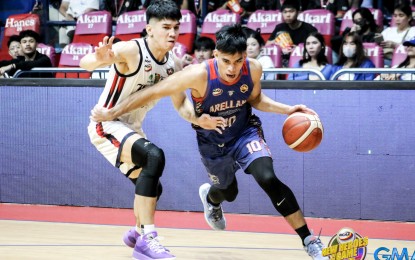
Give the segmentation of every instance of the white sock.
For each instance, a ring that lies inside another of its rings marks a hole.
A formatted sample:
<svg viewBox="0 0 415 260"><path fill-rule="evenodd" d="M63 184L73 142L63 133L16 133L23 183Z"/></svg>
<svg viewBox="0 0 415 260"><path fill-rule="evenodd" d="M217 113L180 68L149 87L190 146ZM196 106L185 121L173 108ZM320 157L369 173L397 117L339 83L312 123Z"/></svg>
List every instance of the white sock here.
<svg viewBox="0 0 415 260"><path fill-rule="evenodd" d="M142 235L147 234L151 232L155 231L155 225L153 224L149 225L141 225L141 227Z"/></svg>
<svg viewBox="0 0 415 260"><path fill-rule="evenodd" d="M141 232L141 231L140 227L136 225L135 228L136 231L139 235Z"/></svg>

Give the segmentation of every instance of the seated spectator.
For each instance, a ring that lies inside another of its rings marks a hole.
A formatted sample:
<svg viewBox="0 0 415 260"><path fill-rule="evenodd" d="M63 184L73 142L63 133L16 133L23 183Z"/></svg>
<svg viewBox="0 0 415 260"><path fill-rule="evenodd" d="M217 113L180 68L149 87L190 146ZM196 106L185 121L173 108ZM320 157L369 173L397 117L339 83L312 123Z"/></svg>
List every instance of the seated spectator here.
<svg viewBox="0 0 415 260"><path fill-rule="evenodd" d="M317 30L315 27L308 23L301 21L297 19L299 12L299 4L297 0L285 0L281 8L283 23L277 25L271 35L268 41L267 40L267 45L272 43L276 43L281 46L283 54L283 65L285 68L288 64L290 53L294 50L295 46L301 43L304 43L308 35L312 32ZM285 32L289 34L293 45L281 45L281 43L274 40L279 38L276 37L282 32Z"/></svg>
<svg viewBox="0 0 415 260"><path fill-rule="evenodd" d="M40 53L36 50L40 38L39 34L34 31L30 30L21 31L19 35L23 56L19 56L15 59L6 62L0 69L0 75L4 75L6 72L10 77L18 70L30 70L36 67L52 67L52 64L48 56ZM51 74L33 73L28 73L23 75L23 77L51 77Z"/></svg>
<svg viewBox="0 0 415 260"><path fill-rule="evenodd" d="M118 17L125 12L134 11L138 10L142 8L142 2L139 0L132 1L114 0L103 0L103 6L102 10L105 10L110 12L112 16L112 21L117 21Z"/></svg>
<svg viewBox="0 0 415 260"><path fill-rule="evenodd" d="M362 7L357 9L352 13L352 17L353 23L352 27L347 27L342 34L343 35L334 36L331 40L332 49L337 53L339 53L340 46L342 41L343 37L350 32L355 32L361 36L362 42L375 42L375 36L378 31L378 27L376 23L373 15L369 9Z"/></svg>
<svg viewBox="0 0 415 260"><path fill-rule="evenodd" d="M407 55L406 59L398 65L393 67L394 68L415 68L415 37L414 39L407 41L406 41L402 44L406 47L405 48ZM415 75L411 73L394 73L392 74L382 74L378 76L375 80L415 80Z"/></svg>
<svg viewBox="0 0 415 260"><path fill-rule="evenodd" d="M20 38L18 35L14 35L10 37L7 44L8 48L9 54L12 58L12 59L16 59L18 55L19 56L22 56L23 54L20 42Z"/></svg>
<svg viewBox="0 0 415 260"><path fill-rule="evenodd" d="M250 28L246 27L243 28L246 37L247 39L247 57L258 60L262 66L263 69L267 69L275 67L272 60L269 56L261 54L261 49L264 47L265 43L264 39L262 38L260 29L254 30ZM266 73L264 74L263 74L261 79L270 80L274 80L276 76L272 73Z"/></svg>
<svg viewBox="0 0 415 260"><path fill-rule="evenodd" d="M365 56L363 44L359 35L355 32L351 32L344 37L341 47L339 59L337 63L332 67L332 76L339 70L345 68L376 68L372 61ZM373 80L376 74L370 73L350 73L348 74L344 74L337 79L339 80Z"/></svg>
<svg viewBox="0 0 415 260"><path fill-rule="evenodd" d="M380 44L383 49L385 64L386 66L390 65L394 49L405 41L412 39L415 35L415 27L411 27L412 15L412 11L410 6L406 4L400 4L395 7L393 15L396 25L393 27L389 27L382 31L383 40Z"/></svg>
<svg viewBox="0 0 415 260"><path fill-rule="evenodd" d="M316 32L312 32L307 38L304 44L303 58L297 63L292 67L297 68L315 69L319 71L324 75L325 79L330 79L331 75L332 65L328 63L327 57L325 55L325 47L326 49L324 38L320 33ZM314 74L304 73L291 73L288 78L290 80L320 80L320 78Z"/></svg>
<svg viewBox="0 0 415 260"><path fill-rule="evenodd" d="M99 0L62 0L59 10L64 16L66 21L75 21L83 14L90 12L99 10ZM67 44L71 42L73 38L75 30L75 26L67 26L60 29L60 44Z"/></svg>
<svg viewBox="0 0 415 260"><path fill-rule="evenodd" d="M201 63L209 59L213 58L213 52L215 49L215 43L211 38L205 37L201 37L197 38L194 44L195 51L194 52L194 60L196 60L192 63Z"/></svg>

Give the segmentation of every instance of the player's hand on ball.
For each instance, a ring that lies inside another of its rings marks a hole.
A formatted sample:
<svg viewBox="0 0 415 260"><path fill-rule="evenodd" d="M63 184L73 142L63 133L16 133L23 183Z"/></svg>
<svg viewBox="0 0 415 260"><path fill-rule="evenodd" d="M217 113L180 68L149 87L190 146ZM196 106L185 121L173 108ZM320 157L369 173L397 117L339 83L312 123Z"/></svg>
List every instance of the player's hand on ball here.
<svg viewBox="0 0 415 260"><path fill-rule="evenodd" d="M100 106L96 105L91 111L90 119L96 122L111 121L114 119L112 115L111 110Z"/></svg>
<svg viewBox="0 0 415 260"><path fill-rule="evenodd" d="M291 106L291 107L288 112L287 115L290 115L295 112L301 112L310 114L318 116L318 115L314 110L309 108L305 105L299 104L301 105L297 105Z"/></svg>
<svg viewBox="0 0 415 260"><path fill-rule="evenodd" d="M222 130L224 130L226 126L226 122L224 118L222 117L213 117L207 114L203 114L198 118L197 119L197 124L201 127L208 130L214 130L221 134L222 134Z"/></svg>

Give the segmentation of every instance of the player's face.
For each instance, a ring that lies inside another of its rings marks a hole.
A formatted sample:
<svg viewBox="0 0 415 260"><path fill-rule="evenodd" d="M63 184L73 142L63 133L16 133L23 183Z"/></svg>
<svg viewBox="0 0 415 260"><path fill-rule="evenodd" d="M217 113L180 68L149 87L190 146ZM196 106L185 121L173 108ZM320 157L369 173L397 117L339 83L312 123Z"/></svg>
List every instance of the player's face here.
<svg viewBox="0 0 415 260"><path fill-rule="evenodd" d="M305 47L307 52L310 56L311 57L316 57L320 52L322 48L322 46L320 42L317 38L313 36L309 36L306 40L306 45Z"/></svg>
<svg viewBox="0 0 415 260"><path fill-rule="evenodd" d="M21 48L21 46L20 42L16 41L14 41L10 43L9 49L9 53L11 57L15 59L18 55L19 56L23 55Z"/></svg>
<svg viewBox="0 0 415 260"><path fill-rule="evenodd" d="M32 37L25 37L21 39L21 46L23 54L29 55L35 52L36 50L37 44L36 40Z"/></svg>
<svg viewBox="0 0 415 260"><path fill-rule="evenodd" d="M251 37L247 39L247 56L250 58L256 59L259 55L260 53L261 47L257 40L255 38Z"/></svg>
<svg viewBox="0 0 415 260"><path fill-rule="evenodd" d="M226 82L231 83L233 83L239 76L241 72L241 69L246 58L246 52L241 53L229 54L221 52L215 49L214 54L214 55L217 60L218 67L218 71L221 79Z"/></svg>
<svg viewBox="0 0 415 260"><path fill-rule="evenodd" d="M179 35L179 30L180 22L175 20L165 19L159 20L155 19L151 19L149 24L147 25L146 29L149 36L161 49L168 51L173 49Z"/></svg>

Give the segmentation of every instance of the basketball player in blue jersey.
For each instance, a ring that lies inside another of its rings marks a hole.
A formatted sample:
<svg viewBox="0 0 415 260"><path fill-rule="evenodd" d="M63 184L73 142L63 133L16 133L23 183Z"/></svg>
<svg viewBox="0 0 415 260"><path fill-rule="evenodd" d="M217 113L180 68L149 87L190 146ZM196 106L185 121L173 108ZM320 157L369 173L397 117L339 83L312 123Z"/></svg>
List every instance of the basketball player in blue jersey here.
<svg viewBox="0 0 415 260"><path fill-rule="evenodd" d="M102 123L92 120L87 128L91 141L107 160L133 181L136 186L135 190L134 211L136 218L136 226L124 235L124 244L134 248L133 255L134 259L176 259L171 253L159 243L154 224L154 218L156 202L162 191L161 185L159 181L163 171L165 163L164 153L161 149L147 139L141 125L147 112L158 102L155 100L119 117L115 120ZM171 52L178 38L181 13L175 2L168 0L153 1L146 11L147 23L146 27L147 37L124 42L113 43L114 38L105 37L93 53L83 57L80 62L80 66L91 71L99 67L104 67L112 64L107 82L98 102L97 107L110 108L127 98L135 93L139 93L181 69L180 61ZM192 123L208 129L216 129L218 120L224 119L211 117L207 114L197 117L191 103L184 92L178 92L171 96L175 107L183 118Z"/></svg>
<svg viewBox="0 0 415 260"><path fill-rule="evenodd" d="M323 245L319 238L312 235L307 225L302 212L291 189L277 178L273 168L273 163L270 152L263 136L260 119L252 113L252 107L261 111L288 115L296 111L316 113L303 105L291 106L277 102L266 96L261 90L260 80L262 73L262 67L258 61L246 57L246 40L240 25L233 25L224 27L216 33L216 49L214 53L214 58L202 64L192 65L187 68L137 95L133 94L125 100L111 109L107 109L99 107L94 108L91 115L94 120L99 121L111 120L124 114L153 100L180 92L190 87L196 114L200 115L204 113L225 118L225 122L218 120L217 125L223 129L221 133L217 131L206 130L194 125L197 135L197 140L203 163L206 168L212 184L203 184L199 189L199 194L203 204L206 222L215 230L224 230L226 226L226 221L220 204L225 200L229 202L234 201L238 193L237 180L235 174L239 167L252 176L270 198L275 208L286 220L301 238L304 248L313 259L329 259L322 256Z"/></svg>

